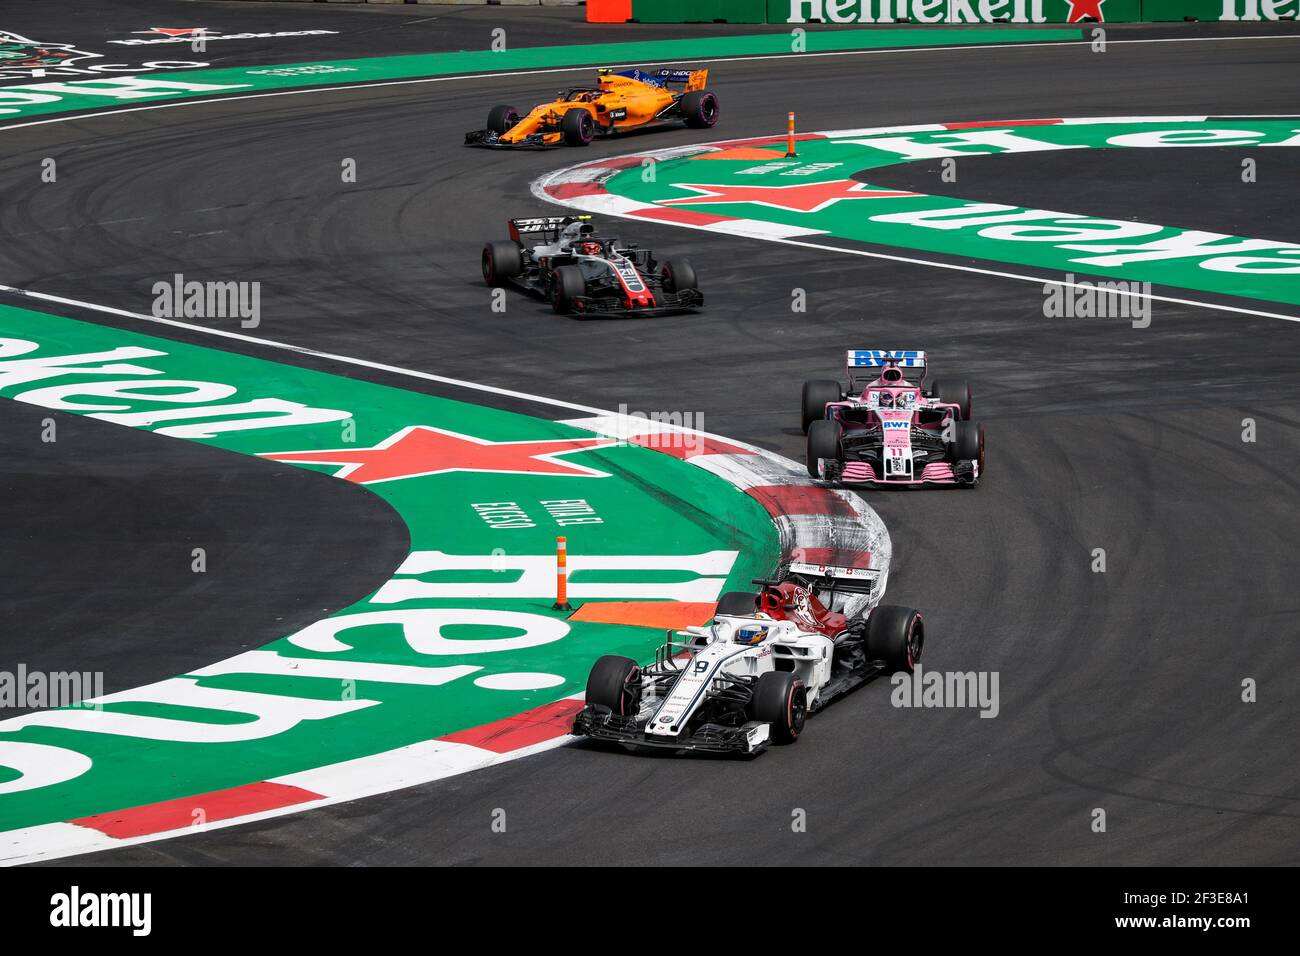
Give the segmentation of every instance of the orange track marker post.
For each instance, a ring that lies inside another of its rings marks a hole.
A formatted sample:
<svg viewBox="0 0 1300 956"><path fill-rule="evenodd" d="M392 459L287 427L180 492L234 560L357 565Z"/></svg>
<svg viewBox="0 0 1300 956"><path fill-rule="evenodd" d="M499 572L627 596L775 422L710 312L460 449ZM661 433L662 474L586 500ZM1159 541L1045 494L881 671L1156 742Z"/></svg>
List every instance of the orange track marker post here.
<svg viewBox="0 0 1300 956"><path fill-rule="evenodd" d="M567 599L567 539L563 535L556 538L557 576L557 597L552 609L562 611L572 611L573 609Z"/></svg>
<svg viewBox="0 0 1300 956"><path fill-rule="evenodd" d="M788 112L788 134L786 158L797 158L795 143L796 115L794 111Z"/></svg>

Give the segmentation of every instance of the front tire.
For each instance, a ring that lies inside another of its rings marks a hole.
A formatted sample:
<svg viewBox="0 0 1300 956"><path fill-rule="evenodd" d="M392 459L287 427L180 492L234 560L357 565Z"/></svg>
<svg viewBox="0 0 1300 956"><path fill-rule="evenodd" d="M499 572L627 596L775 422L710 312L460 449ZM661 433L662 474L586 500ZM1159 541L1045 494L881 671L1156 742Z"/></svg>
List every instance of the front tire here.
<svg viewBox="0 0 1300 956"><path fill-rule="evenodd" d="M483 248L481 264L484 281L490 286L497 287L505 284L505 280L517 276L523 272L523 260L521 246L516 242L508 240L488 241Z"/></svg>
<svg viewBox="0 0 1300 956"><path fill-rule="evenodd" d="M771 737L775 742L785 744L794 743L802 732L807 716L807 693L803 682L790 671L772 671L761 675L756 682L748 708L748 715L751 719L771 724Z"/></svg>
<svg viewBox="0 0 1300 956"><path fill-rule="evenodd" d="M696 274L689 260L683 258L669 259L661 269L661 274L665 291L672 293L699 289Z"/></svg>
<svg viewBox="0 0 1300 956"><path fill-rule="evenodd" d="M491 132L501 134L506 132L519 122L520 117L518 112L514 107L507 105L496 105L489 112L486 128Z"/></svg>
<svg viewBox="0 0 1300 956"><path fill-rule="evenodd" d="M868 620L866 644L868 660L883 662L887 672L892 673L901 671L911 673L921 658L924 646L925 630L923 618L919 612L912 608L890 605L879 605L872 611Z"/></svg>
<svg viewBox="0 0 1300 956"><path fill-rule="evenodd" d="M551 299L553 310L558 314L568 314L575 311L575 301L586 294L586 284L579 267L571 265L557 267L553 272L551 279Z"/></svg>
<svg viewBox="0 0 1300 956"><path fill-rule="evenodd" d="M716 95L708 90L686 92L679 101L679 107L686 127L700 129L711 128L716 124L720 115L720 109Z"/></svg>
<svg viewBox="0 0 1300 956"><path fill-rule="evenodd" d="M614 715L627 717L636 715L640 707L641 689L641 674L639 666L634 660L620 656L609 655L598 658L590 672L586 689L586 701L588 705L596 705L608 708Z"/></svg>
<svg viewBox="0 0 1300 956"><path fill-rule="evenodd" d="M984 472L984 430L981 424L970 421L954 421L954 438L947 451L952 462L972 460L978 462L980 477Z"/></svg>
<svg viewBox="0 0 1300 956"><path fill-rule="evenodd" d="M825 418L825 406L832 402L843 401L844 395L838 382L831 380L809 380L804 382L801 397L801 427L803 432L807 433L812 423Z"/></svg>
<svg viewBox="0 0 1300 956"><path fill-rule="evenodd" d="M822 474L818 464L820 460L840 461L842 457L840 427L837 422L826 419L812 422L808 429L806 460L809 475L814 478L821 478Z"/></svg>
<svg viewBox="0 0 1300 956"><path fill-rule="evenodd" d="M561 119L560 129L565 143L570 146L588 146L594 137L594 121L590 112L584 109L576 107L566 111Z"/></svg>

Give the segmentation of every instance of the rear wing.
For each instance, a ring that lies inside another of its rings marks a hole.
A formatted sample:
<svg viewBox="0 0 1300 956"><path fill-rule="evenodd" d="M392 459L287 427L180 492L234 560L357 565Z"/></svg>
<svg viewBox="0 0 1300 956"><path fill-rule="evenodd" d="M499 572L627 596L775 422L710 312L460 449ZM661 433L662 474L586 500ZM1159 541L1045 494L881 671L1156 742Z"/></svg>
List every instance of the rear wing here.
<svg viewBox="0 0 1300 956"><path fill-rule="evenodd" d="M917 384L923 383L928 372L927 352L919 350L858 350L848 350L846 357L846 367L850 390L855 390L877 379L887 367L895 367L902 370L906 379Z"/></svg>
<svg viewBox="0 0 1300 956"><path fill-rule="evenodd" d="M508 221L510 238L517 242L521 241L523 236L539 236L545 241L556 241L564 228L576 222L590 221L592 217L588 215L577 216L512 219Z"/></svg>
<svg viewBox="0 0 1300 956"><path fill-rule="evenodd" d="M787 566L788 575L803 578L807 586L856 593L872 593L880 576L880 571L872 568L849 567L793 562Z"/></svg>
<svg viewBox="0 0 1300 956"><path fill-rule="evenodd" d="M684 91L702 90L707 87L708 69L690 70L660 69L651 73L635 68L625 71L621 71L613 75L625 77L654 86L666 87L670 84L684 84ZM609 70L601 70L602 75Z"/></svg>

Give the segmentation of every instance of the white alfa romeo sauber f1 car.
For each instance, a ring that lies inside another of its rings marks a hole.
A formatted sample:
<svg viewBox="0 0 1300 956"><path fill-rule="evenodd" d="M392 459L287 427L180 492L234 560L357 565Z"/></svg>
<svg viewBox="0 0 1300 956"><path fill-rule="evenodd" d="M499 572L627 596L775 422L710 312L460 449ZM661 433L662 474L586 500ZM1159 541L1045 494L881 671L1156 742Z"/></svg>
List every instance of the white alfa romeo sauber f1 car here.
<svg viewBox="0 0 1300 956"><path fill-rule="evenodd" d="M792 743L800 736L807 716L881 672L912 671L922 655L925 625L919 612L911 608L877 604L884 583L878 570L792 563L780 580L756 580L761 591L724 593L712 624L671 632L652 663L643 666L624 656L599 657L589 674L585 707L576 717L572 733L629 747L755 754L772 742Z"/></svg>

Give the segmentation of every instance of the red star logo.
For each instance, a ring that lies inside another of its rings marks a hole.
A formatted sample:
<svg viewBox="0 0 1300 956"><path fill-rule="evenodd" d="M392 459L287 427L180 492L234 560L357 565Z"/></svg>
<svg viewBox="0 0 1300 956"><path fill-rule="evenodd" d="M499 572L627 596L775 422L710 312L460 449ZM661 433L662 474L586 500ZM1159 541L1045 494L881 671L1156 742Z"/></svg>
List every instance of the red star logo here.
<svg viewBox="0 0 1300 956"><path fill-rule="evenodd" d="M852 180L804 183L785 186L727 185L674 183L676 187L698 191L704 195L675 199L657 200L659 204L688 205L735 203L749 203L804 213L817 212L838 201L845 200L907 197L921 195L912 192L876 189Z"/></svg>
<svg viewBox="0 0 1300 956"><path fill-rule="evenodd" d="M1104 14L1101 9L1106 0L1066 0L1070 5L1071 9L1067 19L1067 23L1074 23L1082 21L1085 16L1090 17L1099 22L1104 21Z"/></svg>
<svg viewBox="0 0 1300 956"><path fill-rule="evenodd" d="M460 471L516 474L608 477L607 473L566 461L557 460L558 456L619 444L617 440L606 438L579 438L524 441L495 442L427 426L410 426L395 433L374 447L268 453L259 456L285 462L344 466L334 476L363 484L367 484Z"/></svg>

